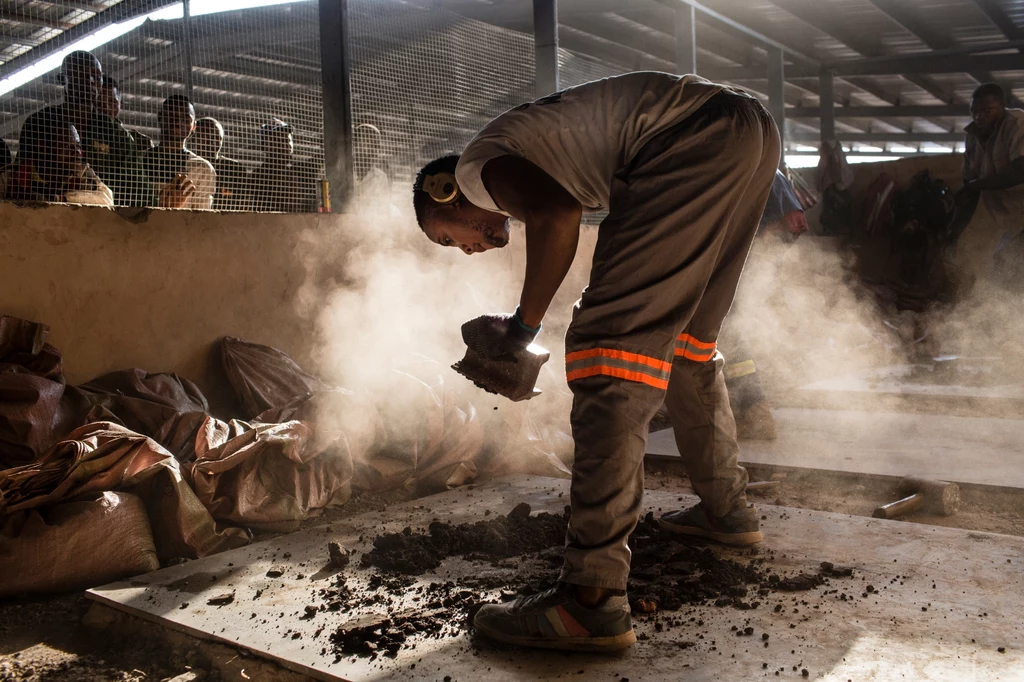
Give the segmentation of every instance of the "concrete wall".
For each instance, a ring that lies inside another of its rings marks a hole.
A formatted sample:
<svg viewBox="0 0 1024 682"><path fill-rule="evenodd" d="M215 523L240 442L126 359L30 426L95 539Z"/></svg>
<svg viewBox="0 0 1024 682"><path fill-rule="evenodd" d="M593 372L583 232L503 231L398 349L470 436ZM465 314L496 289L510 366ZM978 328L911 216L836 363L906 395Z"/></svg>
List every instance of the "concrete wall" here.
<svg viewBox="0 0 1024 682"><path fill-rule="evenodd" d="M144 223L134 224L103 208L56 206L28 208L0 202L0 311L50 325L49 341L62 351L69 382L80 383L106 371L138 366L152 372L173 371L209 385L212 343L223 335L236 335L275 345L300 358L310 356L314 321L297 315L293 303L306 278L300 235L310 229L342 235L345 221L335 216L256 216L156 211Z"/></svg>
<svg viewBox="0 0 1024 682"><path fill-rule="evenodd" d="M27 207L0 202L0 312L43 322L51 327L49 341L62 351L69 383L81 383L107 371L136 367L152 372L173 371L196 381L214 401L223 390L211 351L216 340L228 334L279 347L313 370L327 345L339 339L325 337L318 324L331 295L354 285L349 272L363 253L387 249L423 251L426 267L451 268L450 285L450 298L467 299L467 284L482 282L473 301L462 300L438 311L439 324L459 330L454 320L516 304L524 265L521 233L514 234L511 248L470 258L429 244L407 218L381 220L334 215L257 215L153 211L144 222L133 223L103 208L56 206ZM559 346L559 329L587 277L596 230L585 230L576 267L555 303L546 343ZM396 292L394 297L415 296L417 292ZM346 312L333 310L334 320Z"/></svg>

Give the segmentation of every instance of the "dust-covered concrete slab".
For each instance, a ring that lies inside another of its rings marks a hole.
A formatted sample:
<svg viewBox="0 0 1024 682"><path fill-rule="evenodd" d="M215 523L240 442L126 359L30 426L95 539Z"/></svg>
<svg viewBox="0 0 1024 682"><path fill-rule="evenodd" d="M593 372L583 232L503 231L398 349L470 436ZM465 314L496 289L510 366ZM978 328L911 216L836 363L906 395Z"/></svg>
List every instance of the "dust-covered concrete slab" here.
<svg viewBox="0 0 1024 682"><path fill-rule="evenodd" d="M740 461L744 463L786 466L891 476L914 475L963 483L1024 488L1024 469L1020 465L1020 445L1024 440L1024 420L872 411L814 409L785 407L773 409L778 435L775 441L744 441L740 443ZM651 434L646 452L662 455L679 455L672 430L666 429Z"/></svg>
<svg viewBox="0 0 1024 682"><path fill-rule="evenodd" d="M758 550L715 549L715 554L741 562L758 561L780 576L819 575L821 561L854 568L852 577L834 577L812 589L795 592L764 588L744 600L722 600L726 607L710 603L634 616L641 641L622 655L606 656L530 651L478 643L429 590L448 584L445 600L500 598L501 588L481 589L480 584L512 583L533 565L527 560L476 561L452 557L410 584L383 581L358 560L379 533L426 528L432 520L468 522L504 514L525 500L537 511L562 512L569 483L552 479L519 477L481 487L465 488L350 519L347 523L305 531L89 591L90 598L167 627L238 646L322 680L479 680L483 679L688 680L708 681L789 678L829 680L1015 680L1024 677L1024 640L1019 615L1024 609L1024 539L778 507L761 507L766 541ZM434 612L448 619L431 629L415 624L394 658L338 655L334 632L419 614L429 619ZM646 508L658 514L695 500L661 489L647 492ZM335 541L354 552L353 560L341 570L329 566L328 542ZM352 610L331 610L332 600L355 603L368 596ZM460 580L476 587L460 591Z"/></svg>

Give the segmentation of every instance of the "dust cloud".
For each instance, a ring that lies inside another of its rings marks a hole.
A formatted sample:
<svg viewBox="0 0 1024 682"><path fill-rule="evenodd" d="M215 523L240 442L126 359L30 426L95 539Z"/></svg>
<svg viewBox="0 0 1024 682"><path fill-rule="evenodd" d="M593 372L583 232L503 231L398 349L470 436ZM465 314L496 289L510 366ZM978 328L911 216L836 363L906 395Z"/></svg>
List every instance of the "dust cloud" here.
<svg viewBox="0 0 1024 682"><path fill-rule="evenodd" d="M570 398L564 379L561 339L570 311L563 297L554 307L538 341L552 353L539 382L545 394L529 402L516 404L481 390L450 368L465 352L460 325L478 315L513 311L519 299L525 262L521 225L513 227L510 246L469 257L456 248L443 248L429 241L417 226L410 201L384 211L373 207L388 206L388 201L361 201L366 208L345 217L345 242L328 244L312 229L304 235L301 249L307 275L296 306L303 317L314 320L318 335L313 358L317 373L328 383L368 395L385 413L389 433L398 440L423 427L423 392L410 393L408 376L433 388L437 399L458 405L465 415L482 423L487 447L509 450L509 441L547 441L543 449L566 460L571 452L568 425Z"/></svg>
<svg viewBox="0 0 1024 682"><path fill-rule="evenodd" d="M858 283L849 258L834 239L804 236L791 244L770 233L757 239L747 260L735 301L720 338L720 346L727 362L741 361L751 357L768 382L769 393L793 390L814 381L861 373L871 368L906 362L905 347L915 334L913 320L882 308L874 294Z"/></svg>

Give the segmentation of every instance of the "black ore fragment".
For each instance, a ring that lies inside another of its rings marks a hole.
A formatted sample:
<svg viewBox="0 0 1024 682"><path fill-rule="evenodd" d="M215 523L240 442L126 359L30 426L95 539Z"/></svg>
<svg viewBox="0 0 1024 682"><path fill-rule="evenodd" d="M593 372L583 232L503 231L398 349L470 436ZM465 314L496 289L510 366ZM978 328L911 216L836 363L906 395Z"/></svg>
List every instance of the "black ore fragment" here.
<svg viewBox="0 0 1024 682"><path fill-rule="evenodd" d="M337 542L332 541L328 543L329 559L328 564L329 568L338 570L342 569L348 565L350 561L350 557L347 551Z"/></svg>
<svg viewBox="0 0 1024 682"><path fill-rule="evenodd" d="M515 506L508 514L508 520L522 520L529 517L532 510L528 503L522 502Z"/></svg>

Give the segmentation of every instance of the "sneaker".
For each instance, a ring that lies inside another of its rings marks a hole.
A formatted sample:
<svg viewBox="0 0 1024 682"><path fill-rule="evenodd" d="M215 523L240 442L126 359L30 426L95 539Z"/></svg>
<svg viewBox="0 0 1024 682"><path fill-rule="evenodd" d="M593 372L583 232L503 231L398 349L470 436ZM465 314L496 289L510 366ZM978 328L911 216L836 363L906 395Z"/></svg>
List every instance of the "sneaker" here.
<svg viewBox="0 0 1024 682"><path fill-rule="evenodd" d="M759 529L759 519L753 505L739 508L722 517L713 517L702 502L686 510L670 512L660 519L661 527L670 532L706 538L725 544L739 546L751 545L763 541L763 536Z"/></svg>
<svg viewBox="0 0 1024 682"><path fill-rule="evenodd" d="M487 604L480 608L473 620L475 631L490 639L509 644L533 647L579 651L616 651L630 646L636 642L636 636L632 626L628 602L626 596L611 596L598 608L585 608L577 603L568 584L560 583L550 590L502 604Z"/></svg>

